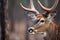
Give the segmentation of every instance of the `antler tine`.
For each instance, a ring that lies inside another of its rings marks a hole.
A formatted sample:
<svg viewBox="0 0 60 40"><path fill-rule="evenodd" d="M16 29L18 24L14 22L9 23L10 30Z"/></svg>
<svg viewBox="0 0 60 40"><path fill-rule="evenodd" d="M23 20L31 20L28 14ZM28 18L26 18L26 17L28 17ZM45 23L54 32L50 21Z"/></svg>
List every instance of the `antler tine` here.
<svg viewBox="0 0 60 40"><path fill-rule="evenodd" d="M39 13L35 8L33 2L33 0L30 0L31 9L34 10L38 15Z"/></svg>
<svg viewBox="0 0 60 40"><path fill-rule="evenodd" d="M41 8L46 11L53 11L56 7L59 1L60 0L55 0L55 1L54 5L50 8L48 8L44 7L40 1L38 0L38 2Z"/></svg>
<svg viewBox="0 0 60 40"><path fill-rule="evenodd" d="M20 2L20 4L23 9L29 11L36 12L36 14L40 14L39 13L35 8L33 2L33 0L30 0L31 9L29 8L24 7Z"/></svg>
<svg viewBox="0 0 60 40"><path fill-rule="evenodd" d="M21 7L25 10L30 11L34 11L30 9L25 7L20 3Z"/></svg>

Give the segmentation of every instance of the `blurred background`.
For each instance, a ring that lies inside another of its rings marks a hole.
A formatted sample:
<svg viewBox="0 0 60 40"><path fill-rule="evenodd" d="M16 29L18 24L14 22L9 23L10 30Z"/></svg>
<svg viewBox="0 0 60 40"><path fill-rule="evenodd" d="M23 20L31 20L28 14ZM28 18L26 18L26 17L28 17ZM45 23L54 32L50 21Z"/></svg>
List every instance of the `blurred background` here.
<svg viewBox="0 0 60 40"><path fill-rule="evenodd" d="M19 4L19 3L22 3L24 6L26 6L26 7L30 7L30 5L29 5L30 3L29 2L30 2L30 0L4 0L4 4L3 5L4 5L4 15L3 15L5 19L4 19L4 21L0 21L0 22L4 22L3 25L0 24L0 40L2 36L3 38L5 38L6 40L45 40L40 36L40 34L35 34L35 35L32 35L27 32L27 28L30 27L33 24L33 22L29 22L29 20L31 20L31 18L27 16L27 11L23 10ZM51 7L53 5L55 0L40 0L43 5L47 7ZM57 6L56 11L57 11L57 15L56 15L55 20L57 24L60 24L60 4L58 4L58 6ZM33 0L34 4L37 10L41 13L44 13L45 11L40 8L37 2L37 0ZM4 32L5 33L5 36L4 37L2 33ZM60 3L60 0L59 0L59 3ZM4 24L4 23L6 23ZM2 15L1 15L2 16ZM2 19L1 20L2 20ZM4 25L4 26L3 26ZM2 26L3 26L3 27ZM4 31L5 30L5 31ZM2 31L3 31L3 32ZM1 33L2 32L2 33Z"/></svg>

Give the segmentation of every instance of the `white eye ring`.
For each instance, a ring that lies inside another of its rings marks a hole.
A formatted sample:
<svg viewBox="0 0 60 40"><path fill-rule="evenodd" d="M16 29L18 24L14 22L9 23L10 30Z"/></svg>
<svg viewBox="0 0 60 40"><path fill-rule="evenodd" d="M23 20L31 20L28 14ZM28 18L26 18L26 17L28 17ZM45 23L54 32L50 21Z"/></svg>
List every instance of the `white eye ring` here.
<svg viewBox="0 0 60 40"><path fill-rule="evenodd" d="M45 32L40 32L42 37L46 37L47 35L47 33Z"/></svg>
<svg viewBox="0 0 60 40"><path fill-rule="evenodd" d="M44 22L45 20L46 19L42 18L41 17L40 22Z"/></svg>
<svg viewBox="0 0 60 40"><path fill-rule="evenodd" d="M40 24L38 25L43 25L45 23L45 19L43 18L40 19Z"/></svg>

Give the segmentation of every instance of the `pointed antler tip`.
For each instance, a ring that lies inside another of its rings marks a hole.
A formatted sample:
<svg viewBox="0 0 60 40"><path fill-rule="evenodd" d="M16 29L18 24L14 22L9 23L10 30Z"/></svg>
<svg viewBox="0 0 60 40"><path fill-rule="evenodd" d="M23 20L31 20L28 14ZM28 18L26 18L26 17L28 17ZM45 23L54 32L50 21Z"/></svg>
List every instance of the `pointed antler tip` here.
<svg viewBox="0 0 60 40"><path fill-rule="evenodd" d="M21 5L22 5L22 3L18 3Z"/></svg>

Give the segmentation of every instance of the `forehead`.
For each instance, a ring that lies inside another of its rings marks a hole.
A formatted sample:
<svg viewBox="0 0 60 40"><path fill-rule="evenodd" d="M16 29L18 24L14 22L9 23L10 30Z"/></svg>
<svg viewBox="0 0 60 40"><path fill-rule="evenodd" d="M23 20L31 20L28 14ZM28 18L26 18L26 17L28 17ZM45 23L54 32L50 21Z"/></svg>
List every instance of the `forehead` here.
<svg viewBox="0 0 60 40"><path fill-rule="evenodd" d="M43 14L38 14L37 16L37 20L42 19L40 18L45 18Z"/></svg>

